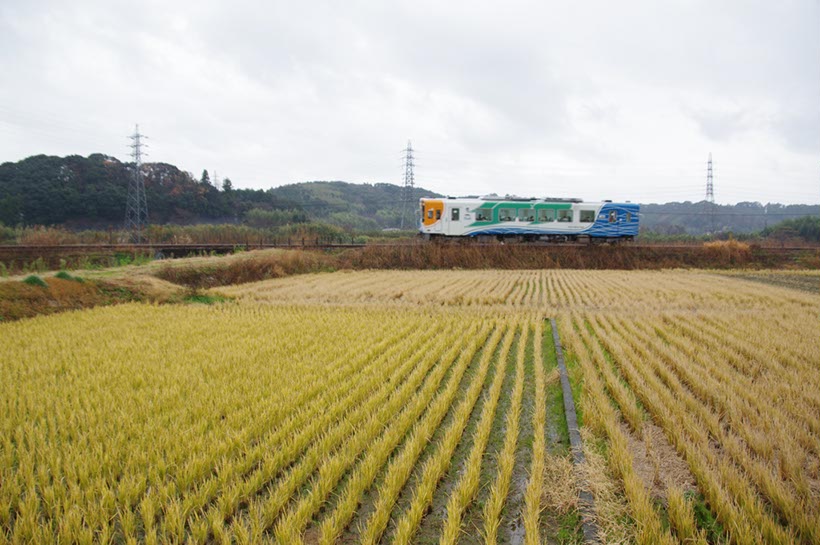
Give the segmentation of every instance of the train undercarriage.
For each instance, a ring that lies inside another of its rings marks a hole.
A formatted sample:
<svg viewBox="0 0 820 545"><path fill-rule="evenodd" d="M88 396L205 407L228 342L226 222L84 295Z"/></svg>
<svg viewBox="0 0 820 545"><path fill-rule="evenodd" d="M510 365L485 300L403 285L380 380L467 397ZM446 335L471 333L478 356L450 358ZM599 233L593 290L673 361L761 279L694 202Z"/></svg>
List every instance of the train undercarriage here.
<svg viewBox="0 0 820 545"><path fill-rule="evenodd" d="M538 245L569 244L582 246L597 245L619 245L633 242L634 236L610 237L594 237L582 234L576 235L572 234L550 235L487 235L465 236L452 236L437 234L422 234L423 240L438 244L452 244L461 245L480 244L484 245L495 244L517 244Z"/></svg>

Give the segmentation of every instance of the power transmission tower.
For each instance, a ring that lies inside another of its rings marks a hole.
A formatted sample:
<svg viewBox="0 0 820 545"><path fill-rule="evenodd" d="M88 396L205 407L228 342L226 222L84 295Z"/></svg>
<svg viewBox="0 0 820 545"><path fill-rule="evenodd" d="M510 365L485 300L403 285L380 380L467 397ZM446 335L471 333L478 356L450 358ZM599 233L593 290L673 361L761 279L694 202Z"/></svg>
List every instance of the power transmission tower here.
<svg viewBox="0 0 820 545"><path fill-rule="evenodd" d="M131 156L134 160L134 170L133 175L129 181L125 222L125 230L129 232L132 239L138 244L142 243L143 231L148 225L148 213L144 182L141 170L142 158L146 154L141 150L145 145L141 140L147 138L140 133L138 125L136 125L134 134L128 137L133 141L129 146L132 150Z"/></svg>
<svg viewBox="0 0 820 545"><path fill-rule="evenodd" d="M404 230L405 222L405 218L407 214L407 209L412 200L414 187L414 157L412 145L410 140L408 140L407 147L402 151L405 155L405 172L404 183L402 191L402 210L400 228Z"/></svg>
<svg viewBox="0 0 820 545"><path fill-rule="evenodd" d="M711 223L711 231L714 235L715 229L715 208L713 184L713 168L712 155L710 151L707 166L707 175L706 196L706 200L708 204Z"/></svg>

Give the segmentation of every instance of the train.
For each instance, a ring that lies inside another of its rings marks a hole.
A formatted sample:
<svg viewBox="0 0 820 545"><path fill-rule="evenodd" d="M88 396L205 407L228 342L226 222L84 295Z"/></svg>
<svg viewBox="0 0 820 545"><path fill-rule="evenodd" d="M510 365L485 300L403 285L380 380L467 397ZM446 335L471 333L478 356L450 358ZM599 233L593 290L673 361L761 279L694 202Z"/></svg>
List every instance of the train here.
<svg viewBox="0 0 820 545"><path fill-rule="evenodd" d="M632 240L638 235L640 219L640 205L628 202L613 202L609 200L598 202L587 202L574 198L528 198L490 195L482 197L472 197L420 198L420 211L419 232L426 240L474 240L479 242L502 241L541 242L599 242L618 243Z"/></svg>

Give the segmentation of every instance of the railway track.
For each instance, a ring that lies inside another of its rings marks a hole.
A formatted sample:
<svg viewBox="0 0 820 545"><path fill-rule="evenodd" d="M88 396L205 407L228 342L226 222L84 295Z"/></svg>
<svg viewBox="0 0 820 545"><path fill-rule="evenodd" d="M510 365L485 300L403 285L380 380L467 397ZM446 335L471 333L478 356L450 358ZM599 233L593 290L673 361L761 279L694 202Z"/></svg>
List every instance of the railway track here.
<svg viewBox="0 0 820 545"><path fill-rule="evenodd" d="M228 253L239 251L266 249L317 249L321 250L372 247L393 248L429 245L421 242L399 243L378 243L374 244L354 243L328 243L312 241L270 244L250 243L231 243L185 244L163 243L129 244L73 244L51 245L0 245L0 258L7 256L67 254L86 253L133 253L152 254L160 252L172 255L186 255L200 253ZM812 251L820 251L820 246L753 246L751 251L773 254L785 254ZM674 244L670 245L650 244L629 244L618 247L622 248L641 250L675 250L679 251L704 249L703 245L694 245ZM583 244L561 243L539 245L511 244L509 246L539 248L573 247L583 249L590 247ZM460 247L498 247L499 243L472 243ZM594 245L592 247L601 247L605 245Z"/></svg>
<svg viewBox="0 0 820 545"><path fill-rule="evenodd" d="M175 244L171 243L129 244L75 244L53 245L0 245L0 260L7 259L16 259L36 257L49 257L57 255L91 255L136 254L166 257L175 257L206 253L215 253L222 254L242 251L275 248L292 249L339 249L364 247L364 244L350 243L335 243L329 244L306 241L281 244L262 244L246 243L224 244Z"/></svg>

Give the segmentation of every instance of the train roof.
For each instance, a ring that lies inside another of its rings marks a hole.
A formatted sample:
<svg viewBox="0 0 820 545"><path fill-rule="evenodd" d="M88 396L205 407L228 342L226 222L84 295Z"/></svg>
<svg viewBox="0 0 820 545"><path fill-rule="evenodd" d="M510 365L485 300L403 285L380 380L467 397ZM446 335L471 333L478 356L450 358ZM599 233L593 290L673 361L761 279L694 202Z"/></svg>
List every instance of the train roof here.
<svg viewBox="0 0 820 545"><path fill-rule="evenodd" d="M560 198L546 197L542 198L534 197L524 197L513 195L506 195L502 197L495 194L491 194L480 197L481 200L494 201L527 202L566 202L579 203L584 201L579 198Z"/></svg>

